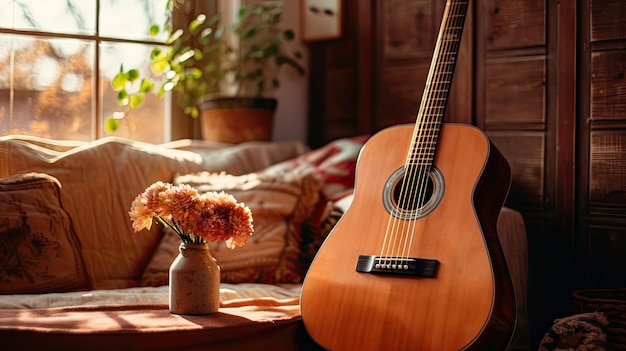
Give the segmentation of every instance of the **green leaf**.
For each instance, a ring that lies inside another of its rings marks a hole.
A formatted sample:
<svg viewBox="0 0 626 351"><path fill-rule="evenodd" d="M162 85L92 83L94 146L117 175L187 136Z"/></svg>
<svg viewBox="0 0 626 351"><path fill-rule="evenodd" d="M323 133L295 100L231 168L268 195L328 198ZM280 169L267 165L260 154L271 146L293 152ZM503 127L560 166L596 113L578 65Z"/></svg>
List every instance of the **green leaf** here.
<svg viewBox="0 0 626 351"><path fill-rule="evenodd" d="M207 44L209 43L214 32L212 28L209 27L202 30L200 34L199 41L202 44Z"/></svg>
<svg viewBox="0 0 626 351"><path fill-rule="evenodd" d="M131 83L139 78L139 71L136 69L132 69L127 72L128 76L128 79Z"/></svg>
<svg viewBox="0 0 626 351"><path fill-rule="evenodd" d="M128 80L126 73L122 72L116 74L112 80L111 83L111 87L116 91L120 91L124 89L126 84Z"/></svg>
<svg viewBox="0 0 626 351"><path fill-rule="evenodd" d="M195 49L194 52L194 60L198 61L202 60L204 56L201 50L197 49Z"/></svg>
<svg viewBox="0 0 626 351"><path fill-rule="evenodd" d="M254 25L249 28L243 33L241 35L242 39L246 40L250 40L255 37L258 32L260 31L261 27L261 25Z"/></svg>
<svg viewBox="0 0 626 351"><path fill-rule="evenodd" d="M261 57L270 57L278 54L279 52L279 46L275 45L273 45L266 48Z"/></svg>
<svg viewBox="0 0 626 351"><path fill-rule="evenodd" d="M163 84L159 89L157 95L158 98L162 98L165 94L166 92L165 88L165 84Z"/></svg>
<svg viewBox="0 0 626 351"><path fill-rule="evenodd" d="M193 118L198 118L199 116L199 111L197 107L193 106L189 107L189 106L184 108L184 112L187 116L188 115Z"/></svg>
<svg viewBox="0 0 626 351"><path fill-rule="evenodd" d="M284 42L283 37L279 35L274 35L276 36L273 36L271 41L273 46L275 46L280 47L283 43Z"/></svg>
<svg viewBox="0 0 626 351"><path fill-rule="evenodd" d="M170 35L170 37L166 40L165 44L169 45L170 44L179 39L184 33L185 32L181 29L179 29Z"/></svg>
<svg viewBox="0 0 626 351"><path fill-rule="evenodd" d="M159 74L164 72L168 69L169 65L168 61L164 59L160 59L160 60L153 61L151 64L151 70L155 73Z"/></svg>
<svg viewBox="0 0 626 351"><path fill-rule="evenodd" d="M151 80L147 78L143 78L140 85L139 92L144 93L148 93L152 91L154 86L154 84Z"/></svg>
<svg viewBox="0 0 626 351"><path fill-rule="evenodd" d="M305 74L305 70L304 69L298 62L291 58L286 56L279 56L274 60L276 60L276 64L280 66L281 65L286 64L290 66L297 71L299 75L303 75Z"/></svg>
<svg viewBox="0 0 626 351"><path fill-rule="evenodd" d="M157 47L158 48L153 48L150 54L150 59L152 60L156 59L161 55L162 51L161 49Z"/></svg>
<svg viewBox="0 0 626 351"><path fill-rule="evenodd" d="M191 49L179 55L176 61L179 63L183 63L193 57L194 57L195 53L196 55L195 50Z"/></svg>
<svg viewBox="0 0 626 351"><path fill-rule="evenodd" d="M189 30L191 34L197 34L203 24L205 23L206 19L206 15L203 14L199 14L195 19L191 21L188 27Z"/></svg>
<svg viewBox="0 0 626 351"><path fill-rule="evenodd" d="M238 13L238 17L239 19L243 19L245 16L248 10L246 6L242 6L239 10Z"/></svg>
<svg viewBox="0 0 626 351"><path fill-rule="evenodd" d="M211 73L216 71L218 67L216 63L210 62L212 63L208 63L204 68L204 71L207 73Z"/></svg>
<svg viewBox="0 0 626 351"><path fill-rule="evenodd" d="M190 68L185 70L185 76L188 78L194 79L198 79L202 77L202 72L200 69L193 67L195 68Z"/></svg>
<svg viewBox="0 0 626 351"><path fill-rule="evenodd" d="M134 109L141 106L143 103L145 99L143 95L144 94L133 94L129 95L129 107L130 109Z"/></svg>
<svg viewBox="0 0 626 351"><path fill-rule="evenodd" d="M265 53L263 49L259 47L255 46L253 47L252 47L248 50L244 52L243 56L246 58L261 58L265 56Z"/></svg>
<svg viewBox="0 0 626 351"><path fill-rule="evenodd" d="M154 24L150 26L149 31L149 35L153 37L158 35L160 31L160 29L159 25L155 24Z"/></svg>
<svg viewBox="0 0 626 351"><path fill-rule="evenodd" d="M273 14L271 18L271 22L269 23L276 24L280 23L281 19L281 15L280 11L278 12Z"/></svg>
<svg viewBox="0 0 626 351"><path fill-rule="evenodd" d="M191 114L190 114L192 118L198 118L199 116L199 110L198 108L194 106L191 110Z"/></svg>
<svg viewBox="0 0 626 351"><path fill-rule="evenodd" d="M118 105L123 106L125 106L127 102L127 98L128 94L125 89L120 91L119 91L117 95L117 99Z"/></svg>
<svg viewBox="0 0 626 351"><path fill-rule="evenodd" d="M259 6L257 7L252 7L252 9L251 13L257 15L262 15L264 11L263 7Z"/></svg>
<svg viewBox="0 0 626 351"><path fill-rule="evenodd" d="M112 117L108 117L110 118L107 118L104 124L104 128L107 133L114 133L119 127L119 121L116 119Z"/></svg>
<svg viewBox="0 0 626 351"><path fill-rule="evenodd" d="M224 32L224 28L223 27L219 27L215 32L214 37L216 40L220 40L222 37Z"/></svg>

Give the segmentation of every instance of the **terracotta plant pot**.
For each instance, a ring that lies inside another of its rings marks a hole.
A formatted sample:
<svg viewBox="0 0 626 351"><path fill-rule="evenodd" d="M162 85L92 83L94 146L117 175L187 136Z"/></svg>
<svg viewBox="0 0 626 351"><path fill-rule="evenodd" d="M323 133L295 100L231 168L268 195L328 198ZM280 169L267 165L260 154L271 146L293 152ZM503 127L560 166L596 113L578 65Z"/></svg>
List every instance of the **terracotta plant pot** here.
<svg viewBox="0 0 626 351"><path fill-rule="evenodd" d="M272 137L274 114L277 104L277 99L257 98L247 98L229 97L206 100L201 107L201 126L202 136L204 140L215 141L235 144L247 141L270 141Z"/></svg>
<svg viewBox="0 0 626 351"><path fill-rule="evenodd" d="M215 313L219 311L220 297L220 269L215 258L211 255L208 244L187 244L181 243L179 250L179 254L170 266L169 277L169 307L171 313L179 314L200 315Z"/></svg>

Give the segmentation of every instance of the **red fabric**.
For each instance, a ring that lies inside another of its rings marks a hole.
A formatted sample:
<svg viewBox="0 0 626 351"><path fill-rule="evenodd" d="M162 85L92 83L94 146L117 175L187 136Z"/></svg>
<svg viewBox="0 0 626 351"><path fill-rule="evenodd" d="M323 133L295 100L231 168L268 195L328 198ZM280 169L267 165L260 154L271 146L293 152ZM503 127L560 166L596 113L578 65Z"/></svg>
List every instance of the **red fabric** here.
<svg viewBox="0 0 626 351"><path fill-rule="evenodd" d="M328 200L335 200L345 196L347 192L351 192L354 185L355 169L358 155L362 147L369 137L369 134L355 137L335 140L320 148L308 152L304 154L286 161L271 166L262 171L267 173L278 172L283 172L287 170L302 167L313 167L314 171L324 182L325 186L323 192Z"/></svg>
<svg viewBox="0 0 626 351"><path fill-rule="evenodd" d="M298 305L289 300L268 299L263 301L255 301L253 305L244 300L225 305L218 313L205 316L178 315L170 313L167 305L111 306L88 306L40 309L12 309L0 310L0 343L4 349L13 350L152 350L193 350L200 349L216 351L223 350L314 350L318 349L305 332L299 313Z"/></svg>

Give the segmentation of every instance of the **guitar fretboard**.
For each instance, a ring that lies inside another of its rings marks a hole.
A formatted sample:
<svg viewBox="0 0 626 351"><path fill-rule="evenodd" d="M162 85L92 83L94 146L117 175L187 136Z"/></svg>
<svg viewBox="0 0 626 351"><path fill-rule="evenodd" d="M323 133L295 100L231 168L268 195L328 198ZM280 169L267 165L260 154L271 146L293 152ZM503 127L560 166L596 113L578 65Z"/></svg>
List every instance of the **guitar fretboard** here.
<svg viewBox="0 0 626 351"><path fill-rule="evenodd" d="M447 4L433 56L414 130L413 139L407 160L407 166L416 166L428 173L433 163L440 131L447 105L448 97L456 64L460 43L468 6L468 0L452 0Z"/></svg>

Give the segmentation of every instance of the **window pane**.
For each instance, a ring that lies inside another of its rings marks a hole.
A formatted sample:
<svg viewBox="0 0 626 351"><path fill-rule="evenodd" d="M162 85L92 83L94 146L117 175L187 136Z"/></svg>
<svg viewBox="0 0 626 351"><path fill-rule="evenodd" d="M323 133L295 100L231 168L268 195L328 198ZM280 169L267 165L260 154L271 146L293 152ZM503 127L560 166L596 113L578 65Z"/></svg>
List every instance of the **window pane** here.
<svg viewBox="0 0 626 351"><path fill-rule="evenodd" d="M162 28L166 20L166 4L167 0L101 0L100 10L101 14L100 19L100 35L104 37L108 37L139 40L157 40L161 42L165 41L166 37L165 34L155 38L149 36L149 27L153 24L157 24Z"/></svg>
<svg viewBox="0 0 626 351"><path fill-rule="evenodd" d="M91 140L108 135L103 127L107 118L120 111L125 112L117 103L116 94L110 86L110 81L124 63L124 69L137 68L150 75L149 53L153 46L133 42L138 40L160 42L166 40L165 35L155 38L148 35L150 24L164 25L166 18L166 0L0 0L0 135L19 133L59 139ZM124 119L115 135L150 142L163 142L169 139L169 112L166 119L166 106L169 111L169 96L160 100L153 94L148 94L142 107L130 113L129 124ZM98 9L100 21L95 21Z"/></svg>
<svg viewBox="0 0 626 351"><path fill-rule="evenodd" d="M32 36L22 36L0 35L0 134L25 134L60 139L90 140L92 136L93 76L93 66L94 44L78 39L48 39Z"/></svg>
<svg viewBox="0 0 626 351"><path fill-rule="evenodd" d="M149 55L152 47L147 45L124 43L106 43L101 45L101 80L102 104L101 119L103 123L100 127L102 135L107 135L104 131L104 121L118 112L128 112L125 107L120 107L117 102L117 93L111 87L110 81L120 71L120 64L124 63L124 69L136 68L140 70L140 77L151 76L156 79L151 72ZM113 135L146 142L159 143L166 141L170 131L166 129L166 104L169 100L169 96L159 100L154 93L146 94L146 99L143 106L128 113L126 117L122 119L118 130Z"/></svg>
<svg viewBox="0 0 626 351"><path fill-rule="evenodd" d="M12 29L31 30L60 33L73 34L95 34L96 0L0 0L0 27Z"/></svg>

